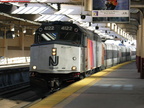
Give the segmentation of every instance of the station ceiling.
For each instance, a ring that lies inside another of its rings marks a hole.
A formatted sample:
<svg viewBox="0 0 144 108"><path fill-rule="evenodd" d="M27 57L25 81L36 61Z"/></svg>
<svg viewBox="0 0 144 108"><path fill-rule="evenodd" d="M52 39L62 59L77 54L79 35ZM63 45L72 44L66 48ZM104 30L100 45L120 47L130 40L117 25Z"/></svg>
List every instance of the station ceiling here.
<svg viewBox="0 0 144 108"><path fill-rule="evenodd" d="M82 5L82 0L46 0L48 2L44 2L46 1L44 0L42 0L38 2L24 3L15 3L17 2L5 3L1 2L0 5L0 25L1 29L4 28L10 29L9 28L9 27L14 25L15 28L20 28L25 27L29 29L35 29L39 27L43 21L57 21L55 20L64 21L73 21L78 23L82 25L88 25L88 29L90 24L91 26L92 27L99 26L99 30L104 31L104 30L112 32L111 33L112 35L116 35L115 33L110 31L110 29L106 26L108 24L104 23L92 23L91 20L91 12L89 11L85 11L83 6ZM118 27L122 28L125 32L129 33L135 40L136 38L136 37L139 25L141 26L144 13L144 1L142 0L131 0L130 9L130 22L128 23L117 23ZM86 17L84 20L83 18L82 20L81 15L85 15Z"/></svg>

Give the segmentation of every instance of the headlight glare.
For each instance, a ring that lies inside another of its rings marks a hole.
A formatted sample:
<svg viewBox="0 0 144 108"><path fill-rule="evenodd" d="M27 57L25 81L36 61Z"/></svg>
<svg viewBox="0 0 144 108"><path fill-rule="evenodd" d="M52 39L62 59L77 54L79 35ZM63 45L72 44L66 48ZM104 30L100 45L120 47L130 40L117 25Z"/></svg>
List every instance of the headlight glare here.
<svg viewBox="0 0 144 108"><path fill-rule="evenodd" d="M71 70L75 71L76 69L77 71L77 67L76 66L72 66Z"/></svg>
<svg viewBox="0 0 144 108"><path fill-rule="evenodd" d="M35 70L37 67L35 66L31 67Z"/></svg>
<svg viewBox="0 0 144 108"><path fill-rule="evenodd" d="M52 48L52 56L56 56L57 54L57 49L56 48Z"/></svg>

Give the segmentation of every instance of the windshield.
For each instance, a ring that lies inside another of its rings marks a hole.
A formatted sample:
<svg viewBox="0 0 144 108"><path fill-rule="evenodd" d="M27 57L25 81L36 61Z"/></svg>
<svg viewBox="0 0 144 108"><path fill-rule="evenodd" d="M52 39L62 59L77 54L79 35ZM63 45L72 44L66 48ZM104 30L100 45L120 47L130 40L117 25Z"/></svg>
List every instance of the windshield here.
<svg viewBox="0 0 144 108"><path fill-rule="evenodd" d="M40 43L54 41L60 41L67 42L75 44L80 44L81 39L81 35L80 34L82 33L68 32L62 32L58 33L54 32L45 32L41 33L38 33L36 37L38 39L35 39L36 43Z"/></svg>
<svg viewBox="0 0 144 108"><path fill-rule="evenodd" d="M57 36L57 33L43 33L41 34L40 35L40 41L39 39L40 42L47 41L56 40Z"/></svg>

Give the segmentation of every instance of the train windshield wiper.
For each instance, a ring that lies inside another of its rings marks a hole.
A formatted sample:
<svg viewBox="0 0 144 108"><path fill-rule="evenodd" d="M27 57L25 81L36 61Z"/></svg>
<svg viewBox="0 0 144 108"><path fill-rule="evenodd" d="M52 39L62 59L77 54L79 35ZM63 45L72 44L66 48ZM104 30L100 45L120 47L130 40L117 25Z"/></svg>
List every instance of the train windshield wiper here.
<svg viewBox="0 0 144 108"><path fill-rule="evenodd" d="M54 33L44 33L40 35L47 41L54 40L56 39L56 34Z"/></svg>

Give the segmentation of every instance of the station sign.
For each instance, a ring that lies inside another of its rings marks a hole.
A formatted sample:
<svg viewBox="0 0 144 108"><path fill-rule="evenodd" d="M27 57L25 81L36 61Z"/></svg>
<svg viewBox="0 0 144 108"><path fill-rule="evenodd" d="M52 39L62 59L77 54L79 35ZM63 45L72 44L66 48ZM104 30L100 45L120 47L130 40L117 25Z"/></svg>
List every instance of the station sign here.
<svg viewBox="0 0 144 108"><path fill-rule="evenodd" d="M92 18L93 22L106 22L121 23L128 23L130 18L130 11L129 13L130 5L130 0L93 0L92 6L93 4L92 14Z"/></svg>

